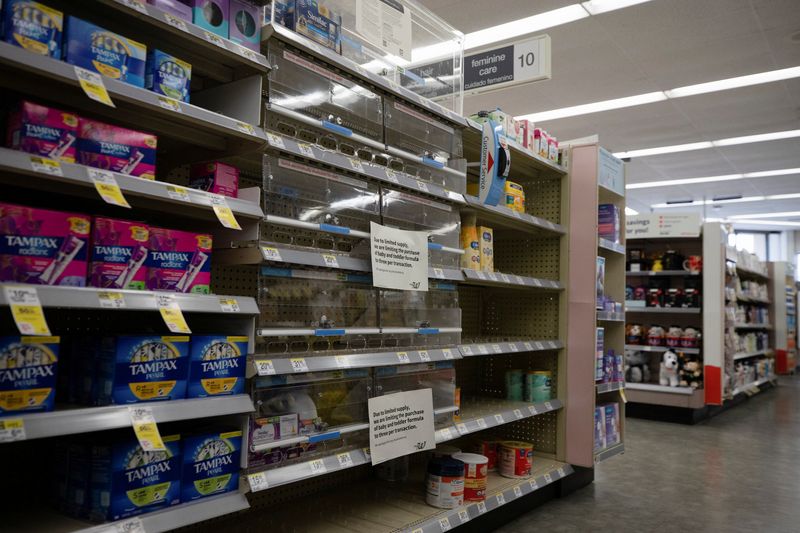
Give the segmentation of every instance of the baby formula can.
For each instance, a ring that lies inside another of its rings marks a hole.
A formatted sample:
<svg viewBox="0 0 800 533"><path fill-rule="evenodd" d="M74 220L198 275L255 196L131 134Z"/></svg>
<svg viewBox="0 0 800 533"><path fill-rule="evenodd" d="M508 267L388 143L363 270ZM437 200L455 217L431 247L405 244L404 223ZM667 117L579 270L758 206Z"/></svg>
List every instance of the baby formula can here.
<svg viewBox="0 0 800 533"><path fill-rule="evenodd" d="M543 402L551 400L551 389L552 375L550 371L536 370L538 371L530 371L526 374L525 389L525 401L532 402Z"/></svg>
<svg viewBox="0 0 800 533"><path fill-rule="evenodd" d="M506 207L514 211L525 213L525 195L523 187L517 183L507 180L505 184L505 189Z"/></svg>
<svg viewBox="0 0 800 533"><path fill-rule="evenodd" d="M531 443L518 441L503 441L499 443L498 455L499 471L503 477L514 478L525 478L531 476L533 455L533 446Z"/></svg>
<svg viewBox="0 0 800 533"><path fill-rule="evenodd" d="M497 450L499 441L480 439L475 441L470 447L470 451L487 457L488 461L487 466L489 471L495 471L497 468Z"/></svg>
<svg viewBox="0 0 800 533"><path fill-rule="evenodd" d="M488 467L488 458L482 455L470 453L459 453L452 457L464 463L464 501L484 501L486 494Z"/></svg>
<svg viewBox="0 0 800 533"><path fill-rule="evenodd" d="M521 401L523 398L523 370L519 369L514 369L505 371L506 400Z"/></svg>
<svg viewBox="0 0 800 533"><path fill-rule="evenodd" d="M463 505L464 495L464 462L448 457L439 457L431 460L428 464L426 500L428 504L438 508L453 509Z"/></svg>

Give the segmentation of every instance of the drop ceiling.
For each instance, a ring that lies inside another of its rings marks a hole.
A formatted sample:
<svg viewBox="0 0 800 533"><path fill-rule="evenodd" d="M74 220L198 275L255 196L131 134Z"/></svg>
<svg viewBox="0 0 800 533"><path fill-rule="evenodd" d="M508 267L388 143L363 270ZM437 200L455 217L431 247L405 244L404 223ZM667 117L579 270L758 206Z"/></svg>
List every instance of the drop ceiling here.
<svg viewBox="0 0 800 533"><path fill-rule="evenodd" d="M800 38L791 39L800 29L800 0L655 0L545 30L552 38L552 79L466 98L464 113L499 107L515 116L756 73L800 65ZM560 139L574 139L597 133L603 145L614 152L788 130L800 129L800 79L795 79L539 123ZM627 166L628 183L711 176L800 167L800 138L637 158ZM733 181L628 190L628 205L640 212L649 212L652 204L673 201L711 199L722 196L762 196L800 192L800 174ZM492 2L469 0L421 0L422 4L465 33L574 4L577 0L496 0ZM800 211L800 199L692 207L655 209L659 211L704 211L709 218L781 211Z"/></svg>

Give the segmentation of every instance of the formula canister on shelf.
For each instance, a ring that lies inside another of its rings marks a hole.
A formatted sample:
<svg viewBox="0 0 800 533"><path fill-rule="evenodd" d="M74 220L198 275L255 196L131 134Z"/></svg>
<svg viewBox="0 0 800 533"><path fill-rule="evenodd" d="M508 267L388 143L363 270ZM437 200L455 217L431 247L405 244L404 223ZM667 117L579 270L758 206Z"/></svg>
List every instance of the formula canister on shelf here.
<svg viewBox="0 0 800 533"><path fill-rule="evenodd" d="M488 471L488 458L483 455L471 453L459 453L452 456L453 458L464 463L464 501L470 502L479 501L484 501L486 496L487 479Z"/></svg>
<svg viewBox="0 0 800 533"><path fill-rule="evenodd" d="M460 240L460 247L466 251L461 257L461 267L479 271L481 259L480 252L480 245L478 237L477 218L475 214L466 214L462 216Z"/></svg>
<svg viewBox="0 0 800 533"><path fill-rule="evenodd" d="M503 441L499 443L498 456L499 472L503 477L514 478L525 478L531 476L533 456L533 445L527 442L513 441Z"/></svg>
<svg viewBox="0 0 800 533"><path fill-rule="evenodd" d="M464 475L465 467L463 462L449 457L433 458L428 465L426 501L431 506L446 509L453 509L462 505L464 500Z"/></svg>
<svg viewBox="0 0 800 533"><path fill-rule="evenodd" d="M517 183L509 181L506 181L505 188L505 203L507 208L521 213L525 213L525 193L523 187Z"/></svg>
<svg viewBox="0 0 800 533"><path fill-rule="evenodd" d="M525 379L525 401L532 402L543 402L551 400L551 393L552 373L549 371L538 370L534 371L527 371Z"/></svg>
<svg viewBox="0 0 800 533"><path fill-rule="evenodd" d="M513 401L521 401L523 398L523 370L519 369L514 369L505 371L505 377L506 399Z"/></svg>
<svg viewBox="0 0 800 533"><path fill-rule="evenodd" d="M500 441L488 439L479 439L474 441L470 447L470 450L476 453L487 457L488 461L487 465L488 471L495 471L497 468L497 454L499 442Z"/></svg>
<svg viewBox="0 0 800 533"><path fill-rule="evenodd" d="M451 457L455 454L463 452L459 447L446 444L440 444L432 451L434 458Z"/></svg>

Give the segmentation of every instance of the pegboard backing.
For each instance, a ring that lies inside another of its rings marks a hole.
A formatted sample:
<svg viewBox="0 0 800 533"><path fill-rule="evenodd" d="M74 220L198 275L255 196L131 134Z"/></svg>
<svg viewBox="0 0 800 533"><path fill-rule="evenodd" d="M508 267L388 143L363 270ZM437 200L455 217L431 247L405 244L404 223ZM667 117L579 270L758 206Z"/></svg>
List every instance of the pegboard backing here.
<svg viewBox="0 0 800 533"><path fill-rule="evenodd" d="M503 337L501 336L547 339L559 338L559 293L541 293L512 289L498 289L483 287L459 286L459 298L462 308L462 338Z"/></svg>
<svg viewBox="0 0 800 533"><path fill-rule="evenodd" d="M558 376L557 367L557 351L538 351L536 352L521 352L514 354L485 356L481 357L469 357L456 361L456 374L457 384L461 389L462 399L480 397L505 398L505 374L507 370L520 369L524 371L533 370L546 370L552 373L552 384L551 389L553 397L558 397L557 380Z"/></svg>
<svg viewBox="0 0 800 533"><path fill-rule="evenodd" d="M494 259L496 271L553 280L558 280L560 275L560 253L561 237L556 237L536 239L524 238L502 239L495 239L494 246Z"/></svg>
<svg viewBox="0 0 800 533"><path fill-rule="evenodd" d="M522 180L521 184L526 192L526 212L531 215L545 219L555 223L562 224L566 222L562 218L562 196L561 192L563 180L532 180L528 181Z"/></svg>
<svg viewBox="0 0 800 533"><path fill-rule="evenodd" d="M232 266L222 265L212 265L211 276L211 284L216 293L234 296L244 296L255 297L258 302L259 276L259 265L253 265Z"/></svg>

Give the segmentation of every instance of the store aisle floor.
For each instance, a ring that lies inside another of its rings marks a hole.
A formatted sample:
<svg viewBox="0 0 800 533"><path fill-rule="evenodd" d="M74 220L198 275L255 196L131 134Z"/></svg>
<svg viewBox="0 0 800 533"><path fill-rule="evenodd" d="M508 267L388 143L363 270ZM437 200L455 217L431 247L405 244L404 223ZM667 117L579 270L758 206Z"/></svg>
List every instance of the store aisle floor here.
<svg viewBox="0 0 800 533"><path fill-rule="evenodd" d="M503 533L612 531L617 533L654 531L663 532L796 532L800 529L800 377L781 377L777 388L760 394L750 400L702 424L688 426L627 418L625 453L597 466L595 483L564 498L549 502L501 528Z"/></svg>

